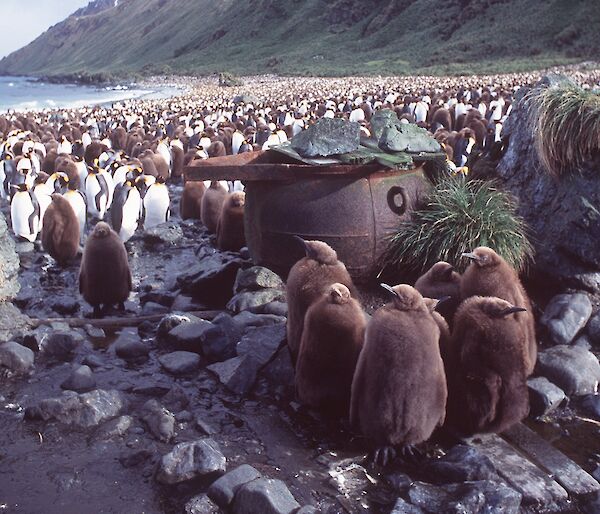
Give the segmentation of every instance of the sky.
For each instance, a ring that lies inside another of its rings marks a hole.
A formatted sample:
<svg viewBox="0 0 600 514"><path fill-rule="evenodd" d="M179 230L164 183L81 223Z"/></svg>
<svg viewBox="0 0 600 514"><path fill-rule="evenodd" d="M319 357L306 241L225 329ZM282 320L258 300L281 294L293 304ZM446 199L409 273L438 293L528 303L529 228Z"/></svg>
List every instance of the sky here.
<svg viewBox="0 0 600 514"><path fill-rule="evenodd" d="M88 4L90 0L0 0L0 58L1 58L31 42L51 26L63 20L79 8Z"/></svg>

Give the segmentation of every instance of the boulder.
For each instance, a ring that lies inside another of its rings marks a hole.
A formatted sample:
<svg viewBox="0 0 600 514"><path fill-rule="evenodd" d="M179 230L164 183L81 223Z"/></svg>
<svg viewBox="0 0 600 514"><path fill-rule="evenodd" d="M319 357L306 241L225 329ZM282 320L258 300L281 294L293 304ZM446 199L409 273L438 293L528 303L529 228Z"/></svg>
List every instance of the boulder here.
<svg viewBox="0 0 600 514"><path fill-rule="evenodd" d="M202 321L195 316L189 314L179 313L171 313L162 318L158 325L157 332L157 336L161 337L165 337L172 330L176 327L184 323L197 322Z"/></svg>
<svg viewBox="0 0 600 514"><path fill-rule="evenodd" d="M282 290L276 289L262 289L257 291L247 291L241 292L232 297L230 301L227 304L227 310L236 313L248 310L255 310L275 301L285 301L285 294Z"/></svg>
<svg viewBox="0 0 600 514"><path fill-rule="evenodd" d="M34 366L34 352L30 349L15 342L11 341L0 345L0 367L4 367L17 374L25 374L32 370Z"/></svg>
<svg viewBox="0 0 600 514"><path fill-rule="evenodd" d="M175 246L183 240L183 232L179 224L172 222L167 222L145 230L143 234L143 238L146 243L153 244L163 244Z"/></svg>
<svg viewBox="0 0 600 514"><path fill-rule="evenodd" d="M83 428L97 426L103 422L118 416L125 404L124 400L119 392L115 390L107 390L97 389L87 393L80 394L70 391L65 391L61 397L42 400L37 407L29 410L27 417L46 421L53 419L65 424L78 426Z"/></svg>
<svg viewBox="0 0 600 514"><path fill-rule="evenodd" d="M444 456L426 466L425 470L433 483L452 483L482 480L498 479L495 467L489 458L473 447L464 445L456 445L449 450Z"/></svg>
<svg viewBox="0 0 600 514"><path fill-rule="evenodd" d="M590 342L596 345L600 345L600 311L599 311L590 318L586 326L586 331L589 338Z"/></svg>
<svg viewBox="0 0 600 514"><path fill-rule="evenodd" d="M243 395L249 392L255 383L257 374L260 364L248 355L233 358L226 361L210 365L206 368L217 375L221 383L227 387L231 391L237 394Z"/></svg>
<svg viewBox="0 0 600 514"><path fill-rule="evenodd" d="M197 371L200 365L200 356L195 353L183 351L178 351L163 355L158 359L161 365L170 373L174 375L185 375Z"/></svg>
<svg viewBox="0 0 600 514"><path fill-rule="evenodd" d="M167 454L162 457L156 477L158 482L171 485L176 484L198 478L223 474L226 469L226 460L217 443L213 440L209 438L189 442L179 443Z"/></svg>
<svg viewBox="0 0 600 514"><path fill-rule="evenodd" d="M141 418L147 425L153 435L159 440L163 442L168 442L173 438L175 431L175 417L170 411L162 406L158 401L151 399L144 404L141 411Z"/></svg>
<svg viewBox="0 0 600 514"><path fill-rule="evenodd" d="M86 365L81 365L75 367L67 379L60 384L62 389L70 390L81 393L89 391L96 387L96 382L92 370Z"/></svg>
<svg viewBox="0 0 600 514"><path fill-rule="evenodd" d="M95 436L96 440L108 440L122 438L134 424L134 420L131 416L125 415L124 416L120 416L105 423L99 427Z"/></svg>
<svg viewBox="0 0 600 514"><path fill-rule="evenodd" d="M245 270L239 270L236 277L233 290L235 294L245 291L253 291L270 288L283 290L285 286L281 278L274 272L267 268L259 266L254 266Z"/></svg>
<svg viewBox="0 0 600 514"><path fill-rule="evenodd" d="M424 514L424 511L418 507L412 505L401 498L398 498L390 514Z"/></svg>
<svg viewBox="0 0 600 514"><path fill-rule="evenodd" d="M223 509L227 509L232 502L237 491L241 486L251 481L261 477L261 475L256 469L249 465L244 464L228 472L213 483L207 491L207 496Z"/></svg>
<svg viewBox="0 0 600 514"><path fill-rule="evenodd" d="M261 370L261 376L264 376L268 383L272 387L286 387L293 388L295 383L294 379L295 375L295 372L288 346L284 345L277 353L275 357Z"/></svg>
<svg viewBox="0 0 600 514"><path fill-rule="evenodd" d="M257 314L269 314L277 316L286 317L287 319L288 313L288 306L286 302L276 300L265 304L254 307L248 309L248 311Z"/></svg>
<svg viewBox="0 0 600 514"><path fill-rule="evenodd" d="M515 514L519 513L522 497L520 493L501 483L488 480L460 483L441 486L437 486L421 482L415 482L409 490L408 495L410 502L424 511L430 513L461 513L500 512L504 514Z"/></svg>
<svg viewBox="0 0 600 514"><path fill-rule="evenodd" d="M185 514L218 514L222 511L209 499L207 495L202 494L194 497L187 502L184 508Z"/></svg>
<svg viewBox="0 0 600 514"><path fill-rule="evenodd" d="M586 395L582 398L581 405L587 414L591 416L595 419L600 420L600 395L596 394L589 394L591 395Z"/></svg>
<svg viewBox="0 0 600 514"><path fill-rule="evenodd" d="M558 386L568 395L584 395L596 392L600 375L600 364L594 354L580 346L557 345L538 354L538 358L536 366L536 374L543 376Z"/></svg>
<svg viewBox="0 0 600 514"><path fill-rule="evenodd" d="M114 344L112 345L117 356L125 360L133 360L146 358L150 351L147 344L142 342L136 329L130 328L122 329Z"/></svg>
<svg viewBox="0 0 600 514"><path fill-rule="evenodd" d="M15 243L9 232L4 214L0 212L0 303L14 299L19 292L20 288L18 274L20 267L20 260L16 250Z"/></svg>
<svg viewBox="0 0 600 514"><path fill-rule="evenodd" d="M535 377L527 381L529 391L530 407L530 416L537 417L545 416L559 407L566 398L564 391L544 377Z"/></svg>
<svg viewBox="0 0 600 514"><path fill-rule="evenodd" d="M182 323L178 325L169 332L165 339L169 346L178 350L197 353L201 353L202 349L202 344L204 332L208 330L213 326L211 322L204 320L198 320L200 321L189 323Z"/></svg>
<svg viewBox="0 0 600 514"><path fill-rule="evenodd" d="M518 212L524 219L533 234L543 235L532 240L535 251L535 264L532 270L550 283L595 292L600 291L600 281L595 277L600 269L600 254L597 250L597 242L600 238L600 183L597 179L600 166L600 155L580 168L569 170L558 179L550 174L540 163L533 141L534 131L530 124L532 104L522 98L529 91L523 87L517 94L510 115L504 124L502 134L508 141L508 146L496 169L497 176L504 186L518 198ZM561 78L546 78L537 88L557 83Z"/></svg>
<svg viewBox="0 0 600 514"><path fill-rule="evenodd" d="M318 122L296 135L291 141L291 147L303 157L324 157L332 155L349 153L358 149L360 144L360 126L357 122L352 122L342 119L321 118Z"/></svg>
<svg viewBox="0 0 600 514"><path fill-rule="evenodd" d="M263 478L259 478L241 486L238 490L234 500L232 510L233 514L291 514L300 508L300 506L283 481Z"/></svg>
<svg viewBox="0 0 600 514"><path fill-rule="evenodd" d="M21 311L11 303L5 302L0 302L0 341L8 341L28 331L31 326L31 319L27 316L21 313Z"/></svg>
<svg viewBox="0 0 600 514"><path fill-rule="evenodd" d="M567 344L571 343L579 332L587 323L592 313L592 305L589 298L586 294L579 293L575 294L560 294L551 299L541 319L542 326L545 326L552 341L556 344Z"/></svg>
<svg viewBox="0 0 600 514"><path fill-rule="evenodd" d="M63 361L69 361L73 358L75 349L79 345L71 333L63 332L54 332L42 341L42 350L43 354L52 358Z"/></svg>
<svg viewBox="0 0 600 514"><path fill-rule="evenodd" d="M286 328L284 324L269 326L257 327L249 328L238 344L236 349L238 356L249 356L262 366L268 363L285 343L287 337Z"/></svg>

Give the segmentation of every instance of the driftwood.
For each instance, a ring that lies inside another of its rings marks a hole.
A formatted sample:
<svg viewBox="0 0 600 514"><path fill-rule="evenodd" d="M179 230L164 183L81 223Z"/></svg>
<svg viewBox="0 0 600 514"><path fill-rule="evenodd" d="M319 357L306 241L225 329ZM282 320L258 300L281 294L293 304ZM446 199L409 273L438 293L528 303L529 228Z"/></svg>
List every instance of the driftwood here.
<svg viewBox="0 0 600 514"><path fill-rule="evenodd" d="M108 329L116 329L124 327L132 327L137 326L146 321L155 322L160 320L167 314L158 314L154 315L131 317L83 318L59 318L37 319L32 319L30 324L34 327L56 323L64 323L72 327L82 327L89 325L97 328ZM205 320L211 320L224 311L190 311L184 313L198 317Z"/></svg>

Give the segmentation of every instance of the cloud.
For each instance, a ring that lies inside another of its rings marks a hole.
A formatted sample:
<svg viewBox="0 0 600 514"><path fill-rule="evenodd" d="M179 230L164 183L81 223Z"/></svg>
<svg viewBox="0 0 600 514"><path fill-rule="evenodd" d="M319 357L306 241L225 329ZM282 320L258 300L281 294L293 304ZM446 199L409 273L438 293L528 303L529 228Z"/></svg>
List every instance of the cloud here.
<svg viewBox="0 0 600 514"><path fill-rule="evenodd" d="M35 39L51 26L63 20L79 8L88 4L90 0L30 0L26 2L22 0L0 0L0 58L24 46Z"/></svg>

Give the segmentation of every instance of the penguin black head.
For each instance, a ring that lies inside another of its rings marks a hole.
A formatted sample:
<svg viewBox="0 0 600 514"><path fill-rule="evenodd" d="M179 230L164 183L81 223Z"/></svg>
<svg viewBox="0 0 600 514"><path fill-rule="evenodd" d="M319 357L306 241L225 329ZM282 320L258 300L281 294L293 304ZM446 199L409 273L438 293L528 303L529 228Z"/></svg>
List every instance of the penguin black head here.
<svg viewBox="0 0 600 514"><path fill-rule="evenodd" d="M16 192L26 192L28 191L28 187L26 183L20 183L22 184L15 185L11 185L11 186L15 191Z"/></svg>

